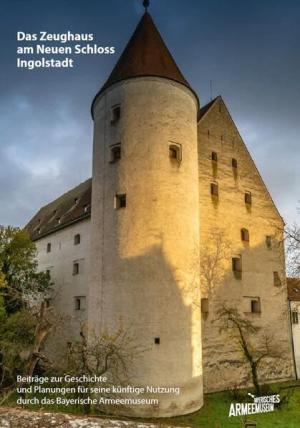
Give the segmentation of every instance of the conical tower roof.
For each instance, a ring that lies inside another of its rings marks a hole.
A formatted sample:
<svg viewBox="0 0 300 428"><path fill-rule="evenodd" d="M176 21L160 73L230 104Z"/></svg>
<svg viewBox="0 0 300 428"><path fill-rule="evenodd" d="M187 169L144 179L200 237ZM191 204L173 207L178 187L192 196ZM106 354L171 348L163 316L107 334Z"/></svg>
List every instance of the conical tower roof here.
<svg viewBox="0 0 300 428"><path fill-rule="evenodd" d="M145 12L137 26L133 34L106 82L97 94L93 101L93 105L98 95L111 85L117 82L130 78L146 76L153 76L165 78L178 82L190 88L190 86L181 72L164 42L149 13Z"/></svg>

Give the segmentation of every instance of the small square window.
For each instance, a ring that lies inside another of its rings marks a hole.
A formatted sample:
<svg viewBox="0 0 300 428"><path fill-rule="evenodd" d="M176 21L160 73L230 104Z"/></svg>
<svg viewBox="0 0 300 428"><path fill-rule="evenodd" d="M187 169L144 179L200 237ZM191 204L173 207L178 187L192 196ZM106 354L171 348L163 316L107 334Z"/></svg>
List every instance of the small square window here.
<svg viewBox="0 0 300 428"><path fill-rule="evenodd" d="M74 245L79 245L81 240L81 236L80 234L76 234L74 237Z"/></svg>
<svg viewBox="0 0 300 428"><path fill-rule="evenodd" d="M218 161L218 157L217 152L215 152L213 151L211 155L211 157L212 161L217 162Z"/></svg>
<svg viewBox="0 0 300 428"><path fill-rule="evenodd" d="M256 300L251 300L251 313L259 313L261 312L260 303L260 299L254 299Z"/></svg>
<svg viewBox="0 0 300 428"><path fill-rule="evenodd" d="M173 143L169 145L169 156L171 160L175 160L179 162L182 160L182 156L181 145Z"/></svg>
<svg viewBox="0 0 300 428"><path fill-rule="evenodd" d="M120 105L119 105L112 107L111 112L111 123L113 124L119 121L119 120L121 116L121 109Z"/></svg>
<svg viewBox="0 0 300 428"><path fill-rule="evenodd" d="M237 159L233 158L232 159L232 168L233 168L237 169L238 165Z"/></svg>
<svg viewBox="0 0 300 428"><path fill-rule="evenodd" d="M281 281L278 271L274 271L273 274L273 278L274 286L278 287L281 286Z"/></svg>
<svg viewBox="0 0 300 428"><path fill-rule="evenodd" d="M272 236L268 235L266 237L266 244L267 248L271 248L272 246Z"/></svg>
<svg viewBox="0 0 300 428"><path fill-rule="evenodd" d="M113 163L114 163L121 159L121 145L119 144L114 146L113 146L110 151L110 162Z"/></svg>
<svg viewBox="0 0 300 428"><path fill-rule="evenodd" d="M293 324L297 324L299 323L298 312L296 311L292 311L292 322Z"/></svg>
<svg viewBox="0 0 300 428"><path fill-rule="evenodd" d="M84 296L77 296L74 298L74 302L75 310L79 311L81 310L85 310L86 308L86 297Z"/></svg>
<svg viewBox="0 0 300 428"><path fill-rule="evenodd" d="M51 251L51 243L47 243L47 253L50 253Z"/></svg>
<svg viewBox="0 0 300 428"><path fill-rule="evenodd" d="M243 228L242 230L241 228L241 240L245 242L249 242L249 231L247 229Z"/></svg>
<svg viewBox="0 0 300 428"><path fill-rule="evenodd" d="M115 198L115 208L118 209L125 208L126 206L126 194L119 194L121 195L116 195Z"/></svg>
<svg viewBox="0 0 300 428"><path fill-rule="evenodd" d="M160 337L155 337L154 342L156 344L160 344Z"/></svg>
<svg viewBox="0 0 300 428"><path fill-rule="evenodd" d="M245 204L251 205L252 203L252 196L251 192L245 192L245 197L244 195L245 200Z"/></svg>
<svg viewBox="0 0 300 428"><path fill-rule="evenodd" d="M211 195L217 197L218 197L219 194L218 185L217 183L211 183L210 187L211 191Z"/></svg>
<svg viewBox="0 0 300 428"><path fill-rule="evenodd" d="M73 265L73 275L78 275L79 273L79 264L78 262L74 262Z"/></svg>

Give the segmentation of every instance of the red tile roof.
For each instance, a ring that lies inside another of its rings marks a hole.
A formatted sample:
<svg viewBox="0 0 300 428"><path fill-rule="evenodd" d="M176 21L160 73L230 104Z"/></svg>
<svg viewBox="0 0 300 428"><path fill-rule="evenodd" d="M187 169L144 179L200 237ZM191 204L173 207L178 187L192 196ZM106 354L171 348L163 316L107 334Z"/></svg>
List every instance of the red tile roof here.
<svg viewBox="0 0 300 428"><path fill-rule="evenodd" d="M35 216L28 223L25 228L28 232L32 240L37 240L49 234L57 231L83 219L90 217L91 211L91 202L92 180L88 178L88 180L75 187L52 202L41 208Z"/></svg>

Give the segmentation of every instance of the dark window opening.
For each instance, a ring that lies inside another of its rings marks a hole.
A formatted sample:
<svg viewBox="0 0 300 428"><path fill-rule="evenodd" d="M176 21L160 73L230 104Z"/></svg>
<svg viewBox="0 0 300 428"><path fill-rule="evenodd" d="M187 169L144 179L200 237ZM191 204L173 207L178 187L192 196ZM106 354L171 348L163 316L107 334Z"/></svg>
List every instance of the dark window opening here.
<svg viewBox="0 0 300 428"><path fill-rule="evenodd" d="M110 162L112 163L116 162L121 159L121 146L119 145L117 145L111 148L111 158Z"/></svg>
<svg viewBox="0 0 300 428"><path fill-rule="evenodd" d="M242 270L242 262L241 257L235 257L233 258L232 259L232 268L233 272L237 274L241 274Z"/></svg>
<svg viewBox="0 0 300 428"><path fill-rule="evenodd" d="M292 323L294 324L298 324L299 322L298 316L298 312L296 311L292 311Z"/></svg>
<svg viewBox="0 0 300 428"><path fill-rule="evenodd" d="M79 298L75 298L75 310L80 310L81 308L81 299Z"/></svg>
<svg viewBox="0 0 300 428"><path fill-rule="evenodd" d="M181 146L178 144L173 144L169 145L169 155L170 159L180 161L182 160Z"/></svg>
<svg viewBox="0 0 300 428"><path fill-rule="evenodd" d="M125 208L126 206L126 194L119 194L121 195L116 195L115 199L116 201L116 209L118 209Z"/></svg>
<svg viewBox="0 0 300 428"><path fill-rule="evenodd" d="M74 263L73 264L73 275L78 275L79 273L79 264L80 263L76 262Z"/></svg>
<svg viewBox="0 0 300 428"><path fill-rule="evenodd" d="M252 203L252 196L251 192L245 192L245 203L249 205L253 204Z"/></svg>
<svg viewBox="0 0 300 428"><path fill-rule="evenodd" d="M80 234L76 234L74 237L74 245L79 245L81 240L81 238Z"/></svg>
<svg viewBox="0 0 300 428"><path fill-rule="evenodd" d="M272 246L272 236L268 235L267 237L266 235L266 244L267 248L271 248Z"/></svg>
<svg viewBox="0 0 300 428"><path fill-rule="evenodd" d="M78 296L74 298L75 311L76 310L81 310L81 311L86 309L86 297L84 296Z"/></svg>
<svg viewBox="0 0 300 428"><path fill-rule="evenodd" d="M51 251L51 243L47 243L47 253L50 253Z"/></svg>
<svg viewBox="0 0 300 428"><path fill-rule="evenodd" d="M241 228L241 240L245 242L249 242L249 231L247 229L243 228L242 230Z"/></svg>
<svg viewBox="0 0 300 428"><path fill-rule="evenodd" d="M237 169L238 165L237 159L233 158L232 159L232 168L233 168Z"/></svg>
<svg viewBox="0 0 300 428"><path fill-rule="evenodd" d="M260 305L260 300L251 300L251 312L254 313L259 313L261 312Z"/></svg>
<svg viewBox="0 0 300 428"><path fill-rule="evenodd" d="M217 162L218 161L218 157L217 152L215 152L213 151L211 155L211 157L212 161Z"/></svg>
<svg viewBox="0 0 300 428"><path fill-rule="evenodd" d="M211 183L211 195L214 196L218 197L219 193L218 184L216 183Z"/></svg>
<svg viewBox="0 0 300 428"><path fill-rule="evenodd" d="M119 120L121 116L121 107L119 106L114 106L113 108L112 106L111 113L111 123L113 124L119 121Z"/></svg>
<svg viewBox="0 0 300 428"><path fill-rule="evenodd" d="M278 271L274 271L273 274L273 278L274 286L278 287L281 286L281 281Z"/></svg>
<svg viewBox="0 0 300 428"><path fill-rule="evenodd" d="M160 337L155 337L154 342L156 344L160 344Z"/></svg>

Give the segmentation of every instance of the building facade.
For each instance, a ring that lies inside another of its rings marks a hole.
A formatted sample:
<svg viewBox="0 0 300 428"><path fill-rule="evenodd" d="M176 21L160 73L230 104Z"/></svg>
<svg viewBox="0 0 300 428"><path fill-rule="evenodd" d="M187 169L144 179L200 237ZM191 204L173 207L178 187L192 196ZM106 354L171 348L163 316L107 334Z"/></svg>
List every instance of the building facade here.
<svg viewBox="0 0 300 428"><path fill-rule="evenodd" d="M294 362L296 374L296 378L299 379L300 377L300 282L299 278L287 278L288 296L290 315L292 335L292 341L294 358Z"/></svg>
<svg viewBox="0 0 300 428"><path fill-rule="evenodd" d="M192 412L200 408L203 402L203 391L215 391L249 384L249 370L239 351L235 349L218 322L218 311L222 305L234 307L272 338L276 335L276 346L282 349L283 358L275 364L271 357L261 366L260 377L267 382L293 377L293 366L286 295L284 254L280 239L283 222L221 97L200 108L198 98L178 68L147 11L140 22L110 76L93 101L92 112L94 123L93 177L41 209L26 226L37 246L40 270L49 270L56 288L50 304L70 318L70 327L62 341L69 342L76 339L79 324L87 323L89 329L98 334L112 333L121 327L129 331L136 342L147 350L134 365L133 385L179 387L181 392L178 396L167 394L160 398L160 406L123 409L122 413L140 416L170 416Z"/></svg>

